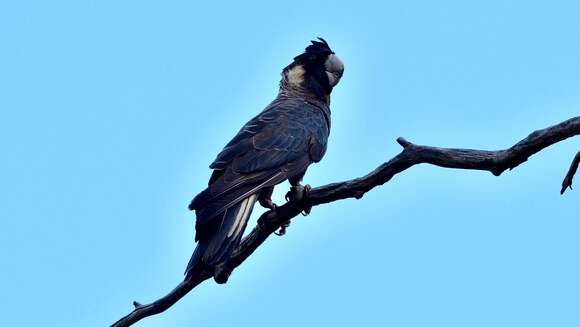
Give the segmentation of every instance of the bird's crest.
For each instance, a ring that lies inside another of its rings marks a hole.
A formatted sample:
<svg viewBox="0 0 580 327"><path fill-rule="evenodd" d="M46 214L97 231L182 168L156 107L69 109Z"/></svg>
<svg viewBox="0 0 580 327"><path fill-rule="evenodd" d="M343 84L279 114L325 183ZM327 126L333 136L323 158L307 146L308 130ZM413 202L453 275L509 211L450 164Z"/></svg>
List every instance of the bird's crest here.
<svg viewBox="0 0 580 327"><path fill-rule="evenodd" d="M313 40L310 45L305 48L305 52L293 58L295 62L301 62L305 60L310 60L319 58L324 59L329 55L334 53L330 48L327 42L323 38L317 37L319 41Z"/></svg>

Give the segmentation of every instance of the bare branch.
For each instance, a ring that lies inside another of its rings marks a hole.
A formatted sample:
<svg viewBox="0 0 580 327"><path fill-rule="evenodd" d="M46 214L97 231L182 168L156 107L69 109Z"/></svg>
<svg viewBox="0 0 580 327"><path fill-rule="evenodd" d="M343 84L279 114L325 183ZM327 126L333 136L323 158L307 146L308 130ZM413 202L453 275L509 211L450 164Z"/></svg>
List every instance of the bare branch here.
<svg viewBox="0 0 580 327"><path fill-rule="evenodd" d="M288 202L275 210L268 211L261 215L256 226L243 240L240 245L233 253L229 262L230 268L234 269L244 262L268 237L285 223L298 215L306 208L343 199L352 198L360 199L368 191L391 180L395 175L415 165L425 163L448 168L490 171L495 176L501 175L505 170L514 168L525 162L531 156L549 146L566 139L580 134L580 116L542 130L538 130L508 149L495 151L441 148L414 144L400 137L396 141L403 147L403 151L365 176L347 181L330 184L312 189L308 198L297 201ZM175 289L165 296L150 304L144 305L134 302L135 310L115 323L113 327L129 326L145 317L165 311L200 283L212 276L209 272L201 270L188 275ZM576 156L564 181L562 192L572 184L572 179L580 162L580 151Z"/></svg>
<svg viewBox="0 0 580 327"><path fill-rule="evenodd" d="M567 174L564 179L562 183L561 195L562 193L563 195L567 188L573 189L572 188L572 186L573 178L580 164L580 150L576 155L572 162Z"/></svg>
<svg viewBox="0 0 580 327"><path fill-rule="evenodd" d="M130 326L142 319L148 316L154 315L163 312L174 304L200 283L212 276L206 272L201 271L191 275L179 284L168 294L152 303L145 305L143 305L136 301L132 302L135 308L132 312L115 323L111 326L119 327L124 326Z"/></svg>

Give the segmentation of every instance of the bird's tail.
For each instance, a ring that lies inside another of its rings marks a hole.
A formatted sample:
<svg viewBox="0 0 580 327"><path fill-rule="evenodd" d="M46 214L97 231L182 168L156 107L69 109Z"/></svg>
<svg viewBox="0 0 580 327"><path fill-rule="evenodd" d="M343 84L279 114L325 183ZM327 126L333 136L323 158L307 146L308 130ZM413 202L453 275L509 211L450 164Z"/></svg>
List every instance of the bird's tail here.
<svg viewBox="0 0 580 327"><path fill-rule="evenodd" d="M188 264L185 274L187 275L201 265L214 268L214 278L217 283L225 283L231 273L231 269L227 267L227 262L232 252L239 244L257 198L257 194L252 194L226 210L220 214L221 219L217 217L212 218L216 223L214 231L205 234L210 235L202 239L199 239L198 244Z"/></svg>

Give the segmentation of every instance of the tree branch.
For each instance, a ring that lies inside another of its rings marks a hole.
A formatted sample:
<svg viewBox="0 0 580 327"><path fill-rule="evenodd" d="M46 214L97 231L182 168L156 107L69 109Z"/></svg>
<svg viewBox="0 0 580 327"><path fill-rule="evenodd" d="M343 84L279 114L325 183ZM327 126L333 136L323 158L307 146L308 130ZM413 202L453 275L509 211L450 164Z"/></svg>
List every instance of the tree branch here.
<svg viewBox="0 0 580 327"><path fill-rule="evenodd" d="M572 189L572 186L573 178L580 164L580 151L579 151L573 160L567 174L564 179L562 183L561 195L562 194L564 194L565 190L568 188Z"/></svg>
<svg viewBox="0 0 580 327"><path fill-rule="evenodd" d="M448 168L490 171L495 176L501 175L505 170L514 168L525 162L531 156L549 146L566 139L580 134L580 116L578 116L542 130L538 130L508 149L495 151L441 148L414 144L400 137L396 141L403 147L403 151L365 176L347 181L330 184L312 189L308 197L299 201L290 201L274 210L268 211L262 214L258 221L258 225L246 236L232 255L229 262L230 268L234 269L244 262L268 237L285 223L298 215L306 208L343 199L352 198L360 199L368 191L391 180L395 175L415 165L425 163ZM112 325L114 327L129 326L146 317L165 311L199 284L212 276L210 272L199 270L188 275L185 280L167 295L148 305L144 305L134 302L135 310ZM572 180L580 162L580 151L576 156L563 183L562 194L567 187L571 188Z"/></svg>

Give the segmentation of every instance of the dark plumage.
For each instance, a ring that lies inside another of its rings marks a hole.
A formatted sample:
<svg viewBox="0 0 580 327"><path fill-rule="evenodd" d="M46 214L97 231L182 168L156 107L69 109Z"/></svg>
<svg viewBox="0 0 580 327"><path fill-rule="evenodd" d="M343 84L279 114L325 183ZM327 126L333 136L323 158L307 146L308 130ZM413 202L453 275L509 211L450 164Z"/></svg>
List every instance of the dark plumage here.
<svg viewBox="0 0 580 327"><path fill-rule="evenodd" d="M259 200L262 205L273 208L270 198L273 187L287 179L294 186L298 186L309 165L322 159L326 150L330 127L330 93L342 76L343 68L342 63L324 40L314 41L283 70L279 93L276 99L259 114L244 125L238 133L225 147L210 166L213 172L207 187L192 200L188 208L196 211L196 240L198 244L187 267L186 274L197 268L214 271L214 278L221 283L227 280L230 270L227 266L227 260L240 241L255 202Z"/></svg>

